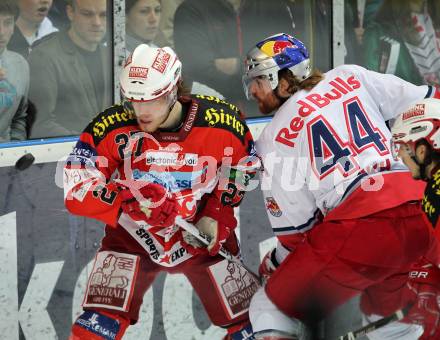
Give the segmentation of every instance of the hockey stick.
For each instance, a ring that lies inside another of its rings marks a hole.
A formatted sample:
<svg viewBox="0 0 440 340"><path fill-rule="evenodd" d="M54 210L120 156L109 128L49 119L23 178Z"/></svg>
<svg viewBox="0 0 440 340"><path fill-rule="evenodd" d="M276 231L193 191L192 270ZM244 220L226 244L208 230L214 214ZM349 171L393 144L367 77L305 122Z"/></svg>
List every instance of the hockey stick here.
<svg viewBox="0 0 440 340"><path fill-rule="evenodd" d="M207 235L203 233L196 227L192 224L188 222L180 216L177 216L175 220L175 224L188 232L205 245L209 245L211 238ZM220 247L219 254L229 261L236 263L242 267L248 272L261 284L260 277L249 268L241 261L240 257L232 255L228 250L223 247ZM138 190L130 181L115 179L114 182L122 185L130 190Z"/></svg>
<svg viewBox="0 0 440 340"><path fill-rule="evenodd" d="M380 319L356 330L349 332L345 335L339 337L338 340L353 340L365 335L371 332L387 325L393 322L401 320L407 315L409 311L413 304L408 304L407 306L386 317Z"/></svg>
<svg viewBox="0 0 440 340"><path fill-rule="evenodd" d="M180 216L177 216L175 220L175 224L183 229L195 237L204 244L207 245L210 243L211 239L210 237L202 232L196 227L192 224L188 222ZM243 263L239 256L234 256L227 250L222 245L219 251L219 254L229 261L233 262L239 265L252 275L261 283L259 276L255 273Z"/></svg>

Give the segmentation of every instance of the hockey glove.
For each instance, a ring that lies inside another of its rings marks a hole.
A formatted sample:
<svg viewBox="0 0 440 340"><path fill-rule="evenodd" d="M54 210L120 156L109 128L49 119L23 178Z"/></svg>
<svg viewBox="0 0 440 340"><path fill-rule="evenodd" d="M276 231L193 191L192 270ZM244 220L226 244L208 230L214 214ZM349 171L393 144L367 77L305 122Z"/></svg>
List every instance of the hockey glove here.
<svg viewBox="0 0 440 340"><path fill-rule="evenodd" d="M193 255L206 254L208 253L206 246L193 235L185 230L182 230L182 235L183 239L181 242L182 246L186 249L187 252Z"/></svg>
<svg viewBox="0 0 440 340"><path fill-rule="evenodd" d="M217 255L222 245L230 235L231 230L210 217L204 215L195 225L200 232L206 235L210 239L210 243L206 246L192 235L192 234L186 231L182 231L183 240L182 241L182 245L189 253L194 255L201 254L208 254L212 256Z"/></svg>
<svg viewBox="0 0 440 340"><path fill-rule="evenodd" d="M259 267L259 274L263 282L266 282L276 269L279 265L278 260L277 262L275 255L276 251L276 247L275 249L270 250L264 257Z"/></svg>
<svg viewBox="0 0 440 340"><path fill-rule="evenodd" d="M225 225L223 225L219 222L208 216L204 216L196 223L196 227L203 233L207 235L211 240L207 248L209 255L213 256L217 255L222 245L230 235L231 229Z"/></svg>
<svg viewBox="0 0 440 340"><path fill-rule="evenodd" d="M440 269L434 265L428 264L427 265L415 267L410 273L407 284L413 297L414 304L408 313L407 318L409 322L415 323L423 326L424 330L423 335L418 339L425 340L431 340L440 339Z"/></svg>
<svg viewBox="0 0 440 340"><path fill-rule="evenodd" d="M204 254L209 253L209 255L213 256L217 255L222 245L228 238L231 232L236 227L237 222L234 216L234 211L232 207L223 205L214 195L210 196L203 196L202 200L205 197L203 209L195 216L195 225L199 230L210 238L210 244L206 247L196 240L186 232L182 232L183 237L182 244L188 252L194 255L197 254Z"/></svg>
<svg viewBox="0 0 440 340"><path fill-rule="evenodd" d="M131 189L124 189L120 191L120 193L122 200L121 207L122 211L130 216L134 220L147 222L149 225L159 227L170 227L174 222L175 218L178 214L178 204L174 197L168 194L162 186L154 183L149 183L144 185L137 190Z"/></svg>

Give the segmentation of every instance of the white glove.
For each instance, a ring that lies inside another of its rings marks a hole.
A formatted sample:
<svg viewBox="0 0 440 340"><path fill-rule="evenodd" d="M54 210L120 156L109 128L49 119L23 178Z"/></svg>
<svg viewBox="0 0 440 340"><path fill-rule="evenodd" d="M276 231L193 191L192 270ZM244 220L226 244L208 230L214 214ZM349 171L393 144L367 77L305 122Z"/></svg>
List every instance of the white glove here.
<svg viewBox="0 0 440 340"><path fill-rule="evenodd" d="M205 254L209 253L209 255L213 256L217 255L221 247L222 243L226 241L230 234L230 228L218 223L217 221L210 217L204 215L195 225L200 232L204 234L209 238L210 242L208 245L206 245L200 241L193 235L186 231L182 231L182 245L189 253L194 255L201 254Z"/></svg>
<svg viewBox="0 0 440 340"><path fill-rule="evenodd" d="M207 235L211 240L207 248L210 255L213 256L217 254L221 247L222 243L226 241L230 234L230 228L220 224L212 218L208 216L204 216L196 223L196 227L203 233Z"/></svg>
<svg viewBox="0 0 440 340"><path fill-rule="evenodd" d="M185 230L182 230L183 239L186 244L192 247L198 248L202 248L206 246L200 241L192 234L189 232Z"/></svg>

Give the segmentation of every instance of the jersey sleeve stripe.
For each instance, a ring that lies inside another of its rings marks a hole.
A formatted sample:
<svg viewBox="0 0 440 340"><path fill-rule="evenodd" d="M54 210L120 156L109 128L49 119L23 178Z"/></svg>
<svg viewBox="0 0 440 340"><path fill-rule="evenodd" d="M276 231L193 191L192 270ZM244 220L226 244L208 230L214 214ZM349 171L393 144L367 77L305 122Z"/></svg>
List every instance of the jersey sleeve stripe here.
<svg viewBox="0 0 440 340"><path fill-rule="evenodd" d="M438 87L429 85L428 87L428 91L425 97L426 98L435 98L440 99L440 91Z"/></svg>

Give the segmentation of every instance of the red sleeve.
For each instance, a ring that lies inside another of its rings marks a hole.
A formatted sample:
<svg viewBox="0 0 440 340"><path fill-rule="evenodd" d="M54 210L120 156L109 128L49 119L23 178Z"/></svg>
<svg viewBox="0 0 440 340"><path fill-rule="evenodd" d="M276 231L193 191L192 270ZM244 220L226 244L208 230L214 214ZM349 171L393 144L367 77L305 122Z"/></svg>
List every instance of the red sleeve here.
<svg viewBox="0 0 440 340"><path fill-rule="evenodd" d="M79 140L67 160L64 169L64 199L67 210L74 214L94 218L112 226L116 226L119 215L121 200L118 194L119 191L116 184L108 181L118 165L118 160L112 154L112 147L110 138L104 139L96 146L92 135L86 131L81 134Z"/></svg>

